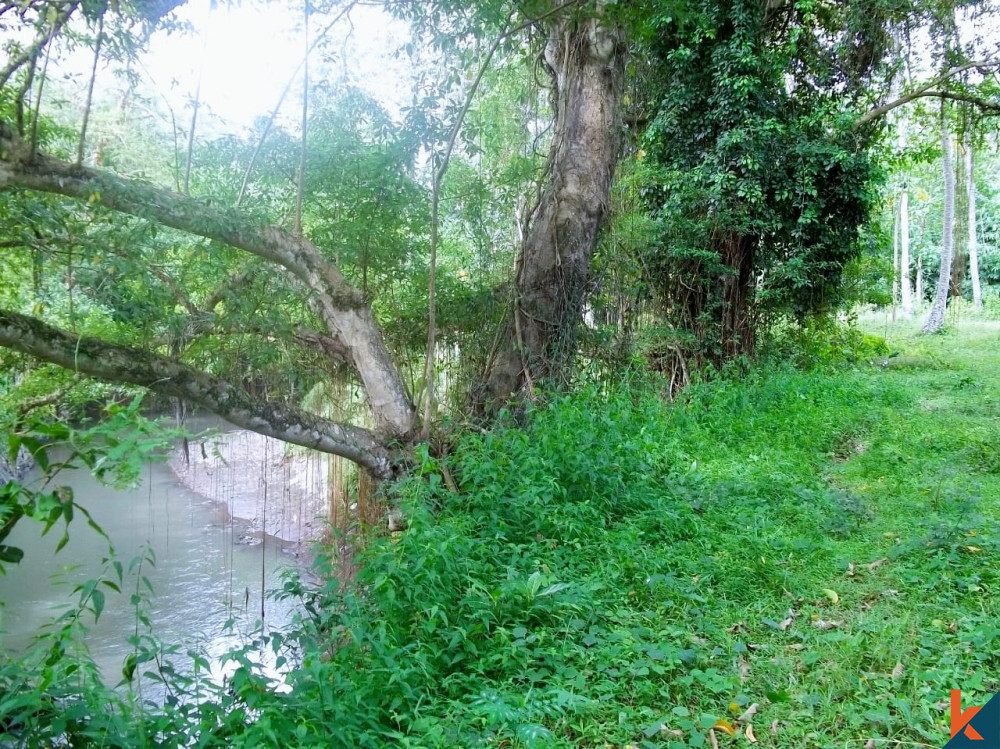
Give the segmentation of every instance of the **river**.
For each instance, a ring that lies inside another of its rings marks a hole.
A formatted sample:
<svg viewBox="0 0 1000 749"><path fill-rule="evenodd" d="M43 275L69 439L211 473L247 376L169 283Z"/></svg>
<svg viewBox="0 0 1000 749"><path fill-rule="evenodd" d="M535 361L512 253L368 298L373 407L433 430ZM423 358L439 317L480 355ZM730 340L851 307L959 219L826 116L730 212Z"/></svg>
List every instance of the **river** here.
<svg viewBox="0 0 1000 749"><path fill-rule="evenodd" d="M261 592L281 587L281 573L296 563L294 557L284 551L288 544L274 537L249 533L246 524L231 517L225 506L183 488L166 463L150 463L140 488L121 492L101 485L84 468L62 472L53 484L71 486L77 503L87 509L112 540L116 558L125 566L125 586L121 595L106 589L105 611L87 635L87 644L106 681L117 684L125 657L133 651L127 640L136 630L137 616L129 596L136 591L137 573L129 571L131 561L151 548L156 566L143 565L142 572L151 581L154 591L146 604L154 635L163 642L202 648L215 660L241 643L262 618L269 629L287 624L293 613L293 603L272 601ZM64 608L78 598L71 593L74 585L112 572L101 560L109 555L108 543L79 514L70 527L70 542L56 554L54 550L63 530L60 523L42 538L40 524L23 519L6 542L25 550L21 564L6 566L6 575L0 575L0 649L12 655L24 651ZM228 631L224 625L231 618L236 626Z"/></svg>

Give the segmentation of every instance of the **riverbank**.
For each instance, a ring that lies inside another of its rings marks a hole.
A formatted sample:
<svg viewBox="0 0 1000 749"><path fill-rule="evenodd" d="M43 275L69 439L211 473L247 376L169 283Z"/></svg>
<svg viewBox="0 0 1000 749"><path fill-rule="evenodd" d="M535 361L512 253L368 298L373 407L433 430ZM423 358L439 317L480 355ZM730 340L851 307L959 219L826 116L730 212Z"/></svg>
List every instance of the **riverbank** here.
<svg viewBox="0 0 1000 749"><path fill-rule="evenodd" d="M244 523L247 529L236 541L252 545L266 535L297 546L305 546L324 537L327 527L329 486L327 458L317 453L292 450L283 442L243 430L213 433L189 442L186 449L180 444L169 460L169 465L179 482L192 492L223 505L230 516Z"/></svg>

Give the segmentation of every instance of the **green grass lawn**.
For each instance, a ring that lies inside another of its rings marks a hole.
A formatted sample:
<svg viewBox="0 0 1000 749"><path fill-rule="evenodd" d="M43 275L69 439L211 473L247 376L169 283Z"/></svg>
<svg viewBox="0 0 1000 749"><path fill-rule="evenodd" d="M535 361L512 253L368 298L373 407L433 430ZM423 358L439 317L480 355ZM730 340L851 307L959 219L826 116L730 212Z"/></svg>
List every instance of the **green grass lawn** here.
<svg viewBox="0 0 1000 749"><path fill-rule="evenodd" d="M703 593L710 601L711 642L721 651L715 668L730 675L735 660L743 675L726 681L735 703L759 702L754 722L759 746L863 746L869 738L878 746L942 746L947 739L949 689L963 688L963 705L983 705L999 688L1000 627L997 618L997 525L1000 491L1000 324L969 322L940 336L918 336L916 323L891 327L887 340L895 353L887 364L834 374L777 375L746 395L752 403L729 438L724 424L712 423L717 432L702 440L688 432L685 439L709 484L724 488L713 505L737 518L730 530L703 540L713 547L713 580ZM712 711L710 695L699 689L698 711ZM728 449L697 455L718 440ZM815 501L828 505L811 513Z"/></svg>

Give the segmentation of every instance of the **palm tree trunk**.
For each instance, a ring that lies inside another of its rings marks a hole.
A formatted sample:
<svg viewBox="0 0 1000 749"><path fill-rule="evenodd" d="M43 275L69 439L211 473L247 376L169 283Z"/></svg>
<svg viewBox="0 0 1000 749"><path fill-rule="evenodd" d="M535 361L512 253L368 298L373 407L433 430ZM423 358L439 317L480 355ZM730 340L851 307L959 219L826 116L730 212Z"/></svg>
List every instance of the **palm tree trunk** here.
<svg viewBox="0 0 1000 749"><path fill-rule="evenodd" d="M942 101L941 120L941 138L943 154L942 165L945 189L944 200L943 235L940 270L933 304L927 320L922 329L924 333L935 333L943 327L951 280L954 238L955 178L952 155L952 137L948 126L946 108Z"/></svg>
<svg viewBox="0 0 1000 749"><path fill-rule="evenodd" d="M974 175L974 162L971 138L971 132L966 132L965 139L966 178L967 182L966 188L968 199L968 252L970 263L970 271L972 284L974 305L977 310L982 310L982 293L979 269L978 254L978 248L976 198L976 191Z"/></svg>
<svg viewBox="0 0 1000 749"><path fill-rule="evenodd" d="M903 315L909 317L913 315L913 299L910 281L910 268L911 264L908 207L908 191L904 188L900 196L899 216L900 226L900 269L901 291L901 306Z"/></svg>

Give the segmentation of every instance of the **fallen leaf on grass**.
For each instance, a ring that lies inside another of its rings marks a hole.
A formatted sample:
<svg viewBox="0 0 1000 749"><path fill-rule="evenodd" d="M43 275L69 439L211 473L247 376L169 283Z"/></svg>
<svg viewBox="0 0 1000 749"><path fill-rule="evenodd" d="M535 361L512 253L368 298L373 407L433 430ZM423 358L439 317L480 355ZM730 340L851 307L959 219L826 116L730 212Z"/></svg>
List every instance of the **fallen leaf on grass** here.
<svg viewBox="0 0 1000 749"><path fill-rule="evenodd" d="M866 565L867 569L870 571L874 571L889 560L886 558L881 558L870 563Z"/></svg>
<svg viewBox="0 0 1000 749"><path fill-rule="evenodd" d="M758 742L754 734L752 724L747 724L745 731L745 735L748 740L750 744L754 744Z"/></svg>
<svg viewBox="0 0 1000 749"><path fill-rule="evenodd" d="M793 608L789 608L786 612L786 617L781 622L776 623L771 620L763 620L766 624L781 631L786 631L794 621L798 614L798 612Z"/></svg>
<svg viewBox="0 0 1000 749"><path fill-rule="evenodd" d="M794 643L786 646L786 649L794 651L800 651L804 649L804 645L800 643Z"/></svg>
<svg viewBox="0 0 1000 749"><path fill-rule="evenodd" d="M823 594L835 605L839 602L839 595L835 590L827 588L822 590Z"/></svg>
<svg viewBox="0 0 1000 749"><path fill-rule="evenodd" d="M714 731L715 730L709 730L709 738L712 749L719 749L719 745L718 740Z"/></svg>
<svg viewBox="0 0 1000 749"><path fill-rule="evenodd" d="M977 553L982 551L983 550L979 547L972 545L967 545L965 548L971 553Z"/></svg>
<svg viewBox="0 0 1000 749"><path fill-rule="evenodd" d="M893 679L898 679L903 675L904 671L904 665L898 661L891 674Z"/></svg>
<svg viewBox="0 0 1000 749"><path fill-rule="evenodd" d="M759 708L759 703L752 703L747 709L737 720L738 722L742 723L746 723L750 721L754 717L757 712Z"/></svg>
<svg viewBox="0 0 1000 749"><path fill-rule="evenodd" d="M770 732L773 734L777 734L780 724L779 720L775 719L770 726Z"/></svg>
<svg viewBox="0 0 1000 749"><path fill-rule="evenodd" d="M800 604L802 603L804 599L802 596L796 597L791 592L787 590L783 590L783 595L788 598Z"/></svg>
<svg viewBox="0 0 1000 749"><path fill-rule="evenodd" d="M744 621L740 621L727 628L727 632L734 634L742 631L746 631L746 625Z"/></svg>
<svg viewBox="0 0 1000 749"><path fill-rule="evenodd" d="M670 729L664 724L660 726L660 733L671 738L675 738L679 739L683 738L685 734L682 730L678 729Z"/></svg>
<svg viewBox="0 0 1000 749"><path fill-rule="evenodd" d="M724 719L718 719L712 729L713 730L718 730L732 736L736 734L736 730L730 722Z"/></svg>
<svg viewBox="0 0 1000 749"><path fill-rule="evenodd" d="M741 682L746 682L748 678L750 670L750 663L743 658L741 656L738 660L739 667L740 677Z"/></svg>
<svg viewBox="0 0 1000 749"><path fill-rule="evenodd" d="M876 749L876 745L874 740L873 739L869 739L866 743L865 745L865 749Z"/></svg>
<svg viewBox="0 0 1000 749"><path fill-rule="evenodd" d="M841 626L843 622L839 620L835 621L829 621L818 619L812 622L813 626L824 631L836 628Z"/></svg>
<svg viewBox="0 0 1000 749"><path fill-rule="evenodd" d="M856 576L855 567L854 563L849 563L846 573L846 577L852 577L852 578Z"/></svg>

